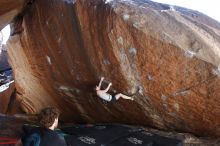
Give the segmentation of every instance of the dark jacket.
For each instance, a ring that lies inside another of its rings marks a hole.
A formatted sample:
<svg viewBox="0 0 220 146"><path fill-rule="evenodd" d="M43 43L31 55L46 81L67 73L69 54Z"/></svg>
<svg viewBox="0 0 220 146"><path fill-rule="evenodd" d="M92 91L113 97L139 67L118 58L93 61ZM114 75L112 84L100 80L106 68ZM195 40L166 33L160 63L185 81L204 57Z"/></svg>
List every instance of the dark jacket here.
<svg viewBox="0 0 220 146"><path fill-rule="evenodd" d="M27 129L27 127L22 129L24 129L24 135L22 136L22 140L23 146L67 146L63 136L60 135L55 131L45 128L40 127L36 127L31 129Z"/></svg>

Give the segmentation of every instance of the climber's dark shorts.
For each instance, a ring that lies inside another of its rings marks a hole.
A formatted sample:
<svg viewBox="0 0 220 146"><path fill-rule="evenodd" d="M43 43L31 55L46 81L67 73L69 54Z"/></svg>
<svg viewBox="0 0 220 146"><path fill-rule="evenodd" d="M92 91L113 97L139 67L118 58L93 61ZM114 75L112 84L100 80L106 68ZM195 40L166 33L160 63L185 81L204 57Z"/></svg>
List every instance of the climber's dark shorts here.
<svg viewBox="0 0 220 146"><path fill-rule="evenodd" d="M111 100L110 103L112 103L116 102L117 99L116 99L115 95L113 95Z"/></svg>

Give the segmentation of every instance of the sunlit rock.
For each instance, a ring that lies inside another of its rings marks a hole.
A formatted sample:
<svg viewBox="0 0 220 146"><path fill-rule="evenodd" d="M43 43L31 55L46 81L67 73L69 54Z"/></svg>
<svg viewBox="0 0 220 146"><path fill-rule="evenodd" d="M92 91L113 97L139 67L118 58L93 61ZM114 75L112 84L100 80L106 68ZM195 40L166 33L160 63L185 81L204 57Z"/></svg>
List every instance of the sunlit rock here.
<svg viewBox="0 0 220 146"><path fill-rule="evenodd" d="M158 128L190 132L199 135L205 135L220 136L220 94L219 90L220 80L218 75L220 63L220 24L199 12L173 6L158 4L150 1L134 0L78 0L74 1L62 0L35 0L21 18L13 23L13 32L8 44L10 60L15 76L15 84L17 91L16 99L20 102L22 109L27 113L35 113L47 106L57 106L62 112L61 119L65 121L86 122L114 122L153 126ZM94 88L101 76L105 76L106 80L113 83L111 90L129 95L134 94L135 102L120 100L114 104L105 104L94 94Z"/></svg>

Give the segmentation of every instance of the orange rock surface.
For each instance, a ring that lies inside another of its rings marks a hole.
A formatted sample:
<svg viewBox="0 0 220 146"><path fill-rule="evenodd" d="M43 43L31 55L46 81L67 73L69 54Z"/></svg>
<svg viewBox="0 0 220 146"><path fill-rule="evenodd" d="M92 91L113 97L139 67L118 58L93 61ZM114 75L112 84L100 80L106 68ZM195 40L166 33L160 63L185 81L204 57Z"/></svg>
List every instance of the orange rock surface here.
<svg viewBox="0 0 220 146"><path fill-rule="evenodd" d="M6 113L10 111L7 109L11 108L9 107L11 103L9 102L12 101L13 97L13 93L15 92L15 87L14 82L10 82L10 83L4 85L0 87L0 105L1 103L0 108L0 113Z"/></svg>
<svg viewBox="0 0 220 146"><path fill-rule="evenodd" d="M8 43L10 60L15 76L15 84L17 91L17 99L26 113L36 113L42 108L48 106L57 106L62 112L61 120L67 121L101 123L114 122L152 126L163 129L189 132L199 135L220 136L220 94L219 90L220 80L220 49L220 24L214 20L198 12L187 9L140 0L116 0L112 1L94 0L52 0L35 0L20 20L14 22L14 31L20 33L13 33ZM94 88L102 75L113 84L111 93L121 92L127 95L135 94L135 101L120 100L114 104L105 104L95 95Z"/></svg>
<svg viewBox="0 0 220 146"><path fill-rule="evenodd" d="M12 21L14 17L20 13L24 5L25 0L1 0L0 3L0 31L3 28Z"/></svg>

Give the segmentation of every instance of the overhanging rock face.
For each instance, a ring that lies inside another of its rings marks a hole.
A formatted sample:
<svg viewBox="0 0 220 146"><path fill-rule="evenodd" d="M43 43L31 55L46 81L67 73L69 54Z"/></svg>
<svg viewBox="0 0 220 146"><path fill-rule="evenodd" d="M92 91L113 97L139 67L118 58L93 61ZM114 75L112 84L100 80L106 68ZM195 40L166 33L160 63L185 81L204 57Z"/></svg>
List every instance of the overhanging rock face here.
<svg viewBox="0 0 220 146"><path fill-rule="evenodd" d="M1 0L0 3L0 30L4 27L9 23L10 23L15 16L19 14L22 9L24 5L25 1L26 0Z"/></svg>
<svg viewBox="0 0 220 146"><path fill-rule="evenodd" d="M164 129L185 131L200 135L207 135L220 136L220 94L219 90L220 80L220 66L220 24L200 13L186 9L159 4L148 1L144 3L140 0L116 0L112 1L94 0L78 0L74 1L62 0L36 0L23 17L21 25L14 25L23 32L16 33L10 38L8 50L12 67L14 72L17 92L17 99L26 113L34 113L47 106L57 106L62 112L62 120L67 121L90 122L115 122L148 125ZM112 92L121 92L128 95L135 94L135 101L120 100L114 104L104 104L94 93L94 88L101 76L105 76L107 80L113 83Z"/></svg>

